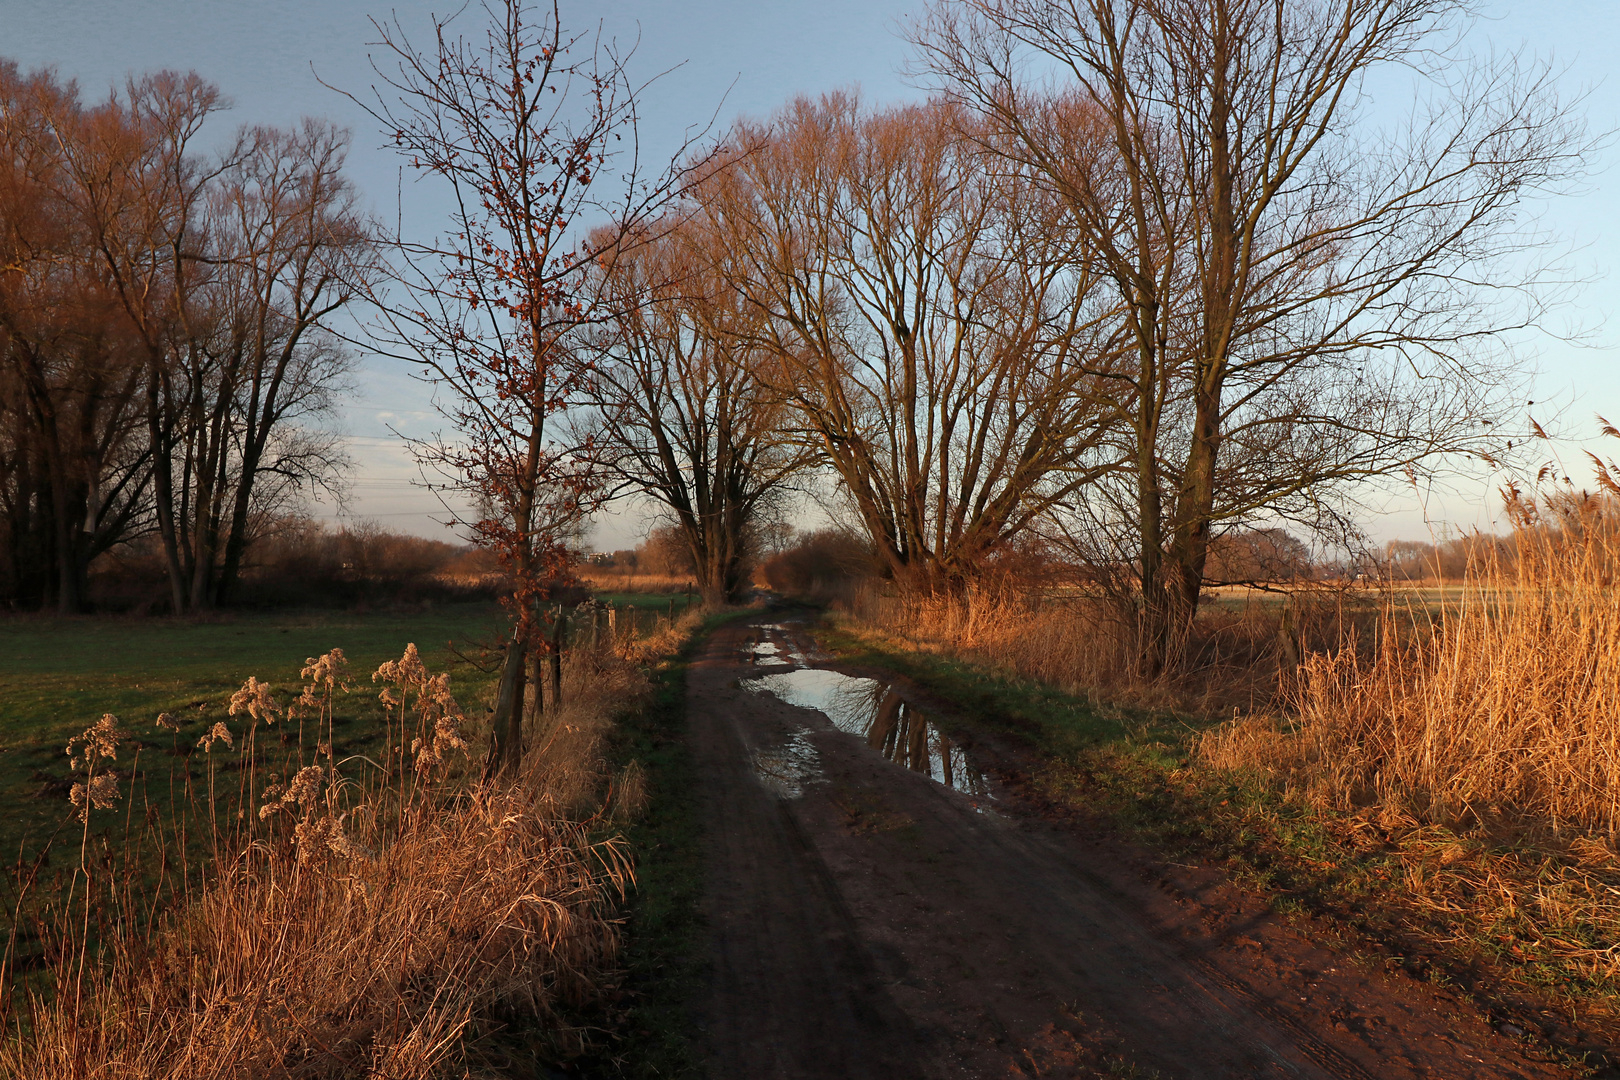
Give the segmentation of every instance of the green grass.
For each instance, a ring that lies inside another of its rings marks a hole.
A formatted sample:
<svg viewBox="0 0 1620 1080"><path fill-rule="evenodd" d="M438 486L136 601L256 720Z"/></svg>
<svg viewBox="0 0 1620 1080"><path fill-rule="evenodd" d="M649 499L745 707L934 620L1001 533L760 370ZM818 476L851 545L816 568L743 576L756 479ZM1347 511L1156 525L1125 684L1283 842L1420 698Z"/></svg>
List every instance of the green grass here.
<svg viewBox="0 0 1620 1080"><path fill-rule="evenodd" d="M654 691L646 707L621 717L609 754L618 767L637 760L646 771L649 801L645 814L625 831L636 857L636 885L626 912L624 946L620 959L625 972L622 1012L610 1025L619 1035L594 1064L596 1073L637 1078L697 1078L703 1074L692 1040L694 1029L691 1007L706 987L707 971L702 958L704 926L700 912L703 886L701 808L693 797L695 778L687 736L686 673L692 655L718 626L753 612L742 610L712 615L681 651L653 671Z"/></svg>
<svg viewBox="0 0 1620 1080"><path fill-rule="evenodd" d="M470 716L479 713L478 695L493 677L453 657L446 643L475 658L479 641L494 641L505 621L497 604L447 605L416 614L311 612L224 614L206 620L22 617L0 620L0 860L27 858L70 814L65 785L71 778L64 748L69 739L109 712L140 740L140 774L146 802L163 813L171 783L201 782L203 754L183 754L214 721L227 720L227 699L250 674L273 685L282 705L296 696L304 658L342 647L349 660L355 691L339 701L340 742L366 744L380 710L369 676L382 661L399 657L408 641L416 643L431 670L452 669L452 689ZM153 720L164 710L179 716L187 726L175 737L155 729ZM103 830L125 815L99 814ZM135 763L127 750L116 764L126 769Z"/></svg>

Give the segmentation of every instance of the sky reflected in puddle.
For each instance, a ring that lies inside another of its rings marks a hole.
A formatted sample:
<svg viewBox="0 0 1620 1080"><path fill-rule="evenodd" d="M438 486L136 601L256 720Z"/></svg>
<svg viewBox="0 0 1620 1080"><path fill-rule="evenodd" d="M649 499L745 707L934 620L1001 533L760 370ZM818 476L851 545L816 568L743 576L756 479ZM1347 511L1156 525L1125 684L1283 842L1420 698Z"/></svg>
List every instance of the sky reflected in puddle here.
<svg viewBox="0 0 1620 1080"><path fill-rule="evenodd" d="M821 779L821 767L819 753L810 741L808 729L798 729L781 745L757 751L754 756L755 771L768 788L782 798L796 798L802 795L805 785Z"/></svg>
<svg viewBox="0 0 1620 1080"><path fill-rule="evenodd" d="M822 669L801 668L793 671L769 674L743 684L757 692L769 692L789 704L821 711L840 730L859 738L889 761L925 775L939 783L974 796L990 795L983 773L972 767L962 749L926 720L923 713L885 683Z"/></svg>
<svg viewBox="0 0 1620 1080"><path fill-rule="evenodd" d="M758 666L785 665L808 665L808 658L795 647L788 635L785 627L777 624L768 624L761 627L761 631L775 631L786 640L780 643L767 639L747 643L746 648L754 664Z"/></svg>

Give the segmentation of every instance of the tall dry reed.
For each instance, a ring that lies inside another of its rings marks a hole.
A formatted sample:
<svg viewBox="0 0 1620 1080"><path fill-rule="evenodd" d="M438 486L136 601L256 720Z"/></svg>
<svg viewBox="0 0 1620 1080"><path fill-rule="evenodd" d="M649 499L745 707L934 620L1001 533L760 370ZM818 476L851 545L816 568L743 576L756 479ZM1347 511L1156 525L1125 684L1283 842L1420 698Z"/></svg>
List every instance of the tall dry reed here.
<svg viewBox="0 0 1620 1080"><path fill-rule="evenodd" d="M1324 585L1301 585L1287 599L1269 594L1240 606L1213 605L1200 612L1169 669L1152 678L1143 678L1139 669L1137 629L1129 602L1100 592L998 582L989 587L971 586L958 596L908 595L887 592L868 582L839 607L857 623L912 648L962 659L1011 676L1081 695L1103 696L1136 704L1207 710L1270 703L1279 677L1309 642L1338 641L1361 614L1345 591Z"/></svg>
<svg viewBox="0 0 1620 1080"><path fill-rule="evenodd" d="M1506 817L1559 829L1596 830L1613 835L1620 826L1620 603L1616 593L1620 538L1612 500L1565 500L1539 512L1521 502L1512 563L1492 557L1471 568L1458 599L1437 613L1387 606L1374 645L1308 656L1302 665L1291 719L1283 726L1258 718L1231 725L1205 738L1204 755L1216 765L1260 768L1320 805L1346 808L1374 804L1424 820L1452 824Z"/></svg>

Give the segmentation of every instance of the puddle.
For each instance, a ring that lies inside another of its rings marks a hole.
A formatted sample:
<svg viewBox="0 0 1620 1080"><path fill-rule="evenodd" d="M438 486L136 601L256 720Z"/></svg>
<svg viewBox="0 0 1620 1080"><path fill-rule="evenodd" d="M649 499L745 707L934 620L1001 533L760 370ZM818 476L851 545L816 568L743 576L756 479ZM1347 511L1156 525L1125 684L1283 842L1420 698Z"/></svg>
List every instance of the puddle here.
<svg viewBox="0 0 1620 1080"><path fill-rule="evenodd" d="M809 662L807 657L788 642L781 644L768 640L761 640L746 646L754 664L758 666L781 665L805 665ZM777 624L768 624L761 627L762 630L774 630L786 636L786 628Z"/></svg>
<svg viewBox="0 0 1620 1080"><path fill-rule="evenodd" d="M792 734L785 743L769 749L757 751L754 756L755 771L765 785L782 798L796 798L802 795L805 785L821 778L820 756L809 739L809 729L799 729Z"/></svg>
<svg viewBox="0 0 1620 1080"><path fill-rule="evenodd" d="M963 750L927 721L923 713L886 684L872 679L852 677L832 670L805 668L788 672L768 674L744 683L751 690L771 693L787 703L823 712L838 729L858 738L891 762L924 774L939 783L974 796L989 796L989 786L982 773L971 766Z"/></svg>

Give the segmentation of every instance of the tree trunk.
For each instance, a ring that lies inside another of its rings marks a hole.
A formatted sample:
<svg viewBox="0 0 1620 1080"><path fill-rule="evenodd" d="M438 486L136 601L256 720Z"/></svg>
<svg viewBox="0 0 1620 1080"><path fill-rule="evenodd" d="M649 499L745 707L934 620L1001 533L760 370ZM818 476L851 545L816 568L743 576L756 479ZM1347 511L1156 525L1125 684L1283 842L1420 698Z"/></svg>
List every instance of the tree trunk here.
<svg viewBox="0 0 1620 1080"><path fill-rule="evenodd" d="M524 705L524 674L526 654L525 644L520 632L515 632L506 654L494 712L491 718L491 743L484 774L485 781L515 772L522 756L521 723Z"/></svg>

